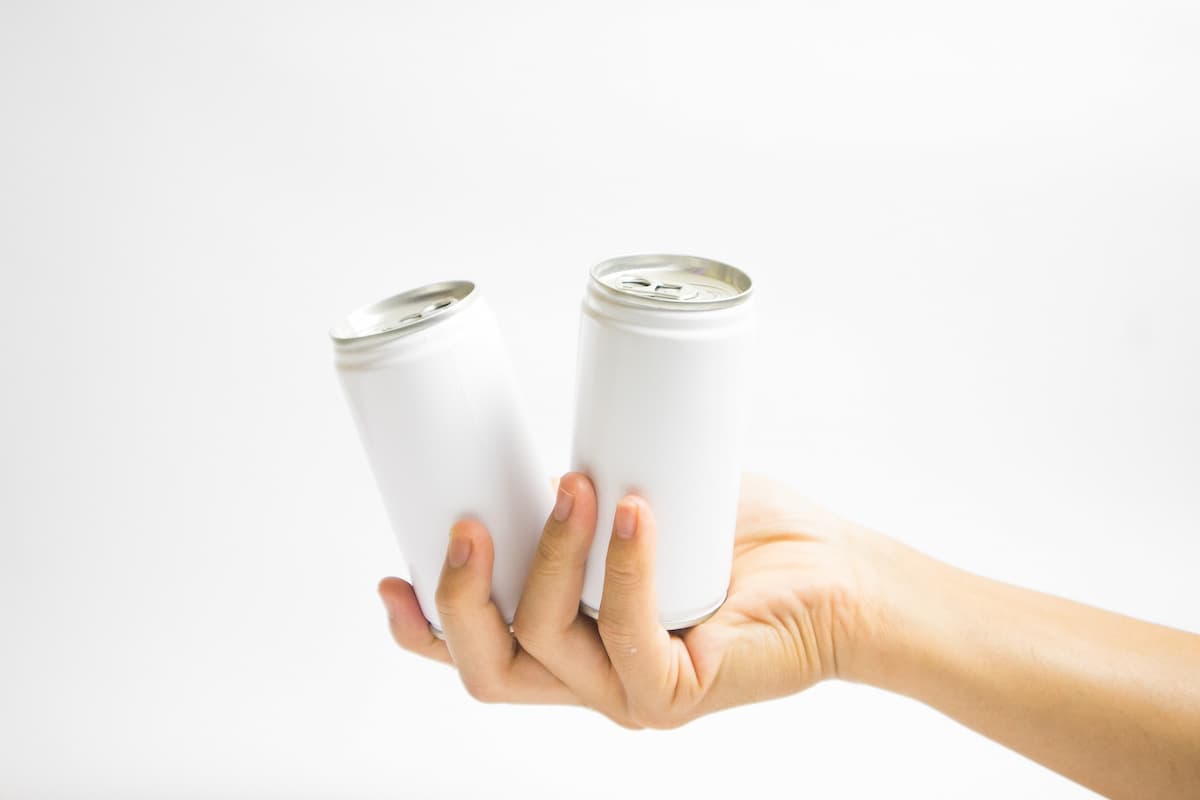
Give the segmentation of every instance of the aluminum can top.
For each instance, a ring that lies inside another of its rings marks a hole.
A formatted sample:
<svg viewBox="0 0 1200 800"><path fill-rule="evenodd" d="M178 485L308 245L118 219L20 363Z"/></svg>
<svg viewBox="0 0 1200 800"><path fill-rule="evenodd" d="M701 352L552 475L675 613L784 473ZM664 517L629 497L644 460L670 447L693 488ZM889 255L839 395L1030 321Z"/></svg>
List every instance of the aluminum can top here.
<svg viewBox="0 0 1200 800"><path fill-rule="evenodd" d="M406 335L418 329L424 329L450 316L465 307L476 294L475 285L468 281L448 281L428 285L398 294L360 308L350 313L330 329L330 336L336 344L343 345L367 341L373 342Z"/></svg>
<svg viewBox="0 0 1200 800"><path fill-rule="evenodd" d="M697 311L738 305L748 298L752 290L752 281L746 273L728 264L696 256L663 254L649 254L617 257L602 262L591 269L592 288L611 300L627 305L685 311Z"/></svg>

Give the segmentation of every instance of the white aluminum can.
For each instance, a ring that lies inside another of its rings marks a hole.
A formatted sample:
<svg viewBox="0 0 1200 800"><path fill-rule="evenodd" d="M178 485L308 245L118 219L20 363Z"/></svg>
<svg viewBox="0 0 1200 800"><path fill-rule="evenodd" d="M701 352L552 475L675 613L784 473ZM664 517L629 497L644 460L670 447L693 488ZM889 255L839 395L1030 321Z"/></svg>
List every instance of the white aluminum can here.
<svg viewBox="0 0 1200 800"><path fill-rule="evenodd" d="M667 630L689 627L709 617L725 600L730 579L741 471L740 454L748 398L746 366L750 356L753 325L750 278L727 264L690 256L642 255L608 260L592 268L581 315L572 466L592 477L599 508L596 533L587 563L580 608L591 616L598 617L615 504L630 491L646 499L654 512L658 531L655 575L659 618Z"/></svg>
<svg viewBox="0 0 1200 800"><path fill-rule="evenodd" d="M491 597L510 624L552 500L550 484L538 458L495 318L478 290L471 282L457 281L425 286L359 309L331 328L337 371L402 553L408 562L414 590L424 615L440 636L441 629L434 598L452 524L470 516L486 525L495 547Z"/></svg>

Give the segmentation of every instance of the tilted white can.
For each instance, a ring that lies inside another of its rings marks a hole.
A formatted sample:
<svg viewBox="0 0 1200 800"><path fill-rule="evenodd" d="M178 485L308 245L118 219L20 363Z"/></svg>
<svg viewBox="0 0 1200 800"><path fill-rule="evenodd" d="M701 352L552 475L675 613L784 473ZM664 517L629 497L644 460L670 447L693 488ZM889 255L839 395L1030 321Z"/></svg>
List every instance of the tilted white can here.
<svg viewBox="0 0 1200 800"><path fill-rule="evenodd" d="M439 634L441 629L434 598L452 524L467 516L486 524L494 543L492 598L510 624L552 500L547 474L541 467L496 321L477 287L466 281L431 284L359 309L331 328L336 367L396 537L409 565L415 594L428 621Z"/></svg>
<svg viewBox="0 0 1200 800"><path fill-rule="evenodd" d="M624 494L634 492L650 502L658 527L655 581L660 622L669 630L691 626L713 614L725 600L730 580L741 469L740 452L748 398L746 369L753 330L751 282L746 274L730 265L691 256L647 255L611 259L592 268L582 308L572 466L592 477L598 500L598 524L586 568L580 608L592 617L598 616L615 505Z"/></svg>

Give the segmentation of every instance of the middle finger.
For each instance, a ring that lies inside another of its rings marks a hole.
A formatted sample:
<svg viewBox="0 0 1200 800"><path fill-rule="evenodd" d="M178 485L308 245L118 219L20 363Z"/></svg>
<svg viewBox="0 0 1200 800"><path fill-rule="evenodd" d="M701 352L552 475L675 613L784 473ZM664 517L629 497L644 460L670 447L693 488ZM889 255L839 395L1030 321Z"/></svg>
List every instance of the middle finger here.
<svg viewBox="0 0 1200 800"><path fill-rule="evenodd" d="M582 473L569 473L560 480L555 508L546 523L513 623L514 634L522 646L576 694L582 702L620 721L626 716L624 693L593 622L578 613L585 566L596 524L596 497L590 480Z"/></svg>

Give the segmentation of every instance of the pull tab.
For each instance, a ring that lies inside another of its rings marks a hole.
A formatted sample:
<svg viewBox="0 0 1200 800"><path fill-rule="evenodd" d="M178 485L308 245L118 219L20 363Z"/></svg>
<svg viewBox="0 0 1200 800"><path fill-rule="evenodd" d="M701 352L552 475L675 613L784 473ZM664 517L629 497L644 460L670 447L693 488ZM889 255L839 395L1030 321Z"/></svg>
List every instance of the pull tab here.
<svg viewBox="0 0 1200 800"><path fill-rule="evenodd" d="M451 305L455 301L451 298L447 299L444 299L431 304L422 309L416 316L418 318L422 318L426 317Z"/></svg>
<svg viewBox="0 0 1200 800"><path fill-rule="evenodd" d="M657 299L679 301L688 301L696 299L700 293L697 286L689 283L683 283L659 282L642 275L633 274L621 277L611 285L628 293L651 299Z"/></svg>
<svg viewBox="0 0 1200 800"><path fill-rule="evenodd" d="M411 314L397 320L393 323L382 328L377 332L383 333L395 330L405 326L411 323L419 320L423 317L423 313L422 312Z"/></svg>

